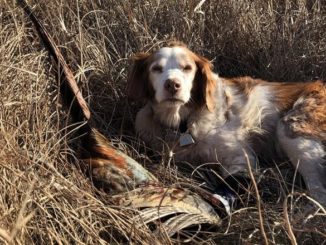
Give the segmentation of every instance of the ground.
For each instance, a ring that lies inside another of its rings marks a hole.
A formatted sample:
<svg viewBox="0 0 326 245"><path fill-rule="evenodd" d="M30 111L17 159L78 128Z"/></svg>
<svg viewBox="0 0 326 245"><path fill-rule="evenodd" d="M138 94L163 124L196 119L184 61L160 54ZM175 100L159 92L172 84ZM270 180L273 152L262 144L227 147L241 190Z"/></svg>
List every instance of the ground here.
<svg viewBox="0 0 326 245"><path fill-rule="evenodd" d="M72 70L85 98L91 107L94 125L117 146L156 173L166 185L186 178L176 171L176 167L157 157L149 157L142 144L136 141L133 130L134 117L139 105L128 102L125 96L126 78L132 54L139 51L148 51L161 45L173 38L183 41L193 50L213 61L216 72L225 77L248 75L272 81L303 81L326 77L326 4L321 0L263 1L240 0L212 1L208 0L172 1L139 0L115 1L95 1L69 0L32 1L28 2L55 40ZM135 228L130 218L134 211L112 205L109 194L95 187L79 166L77 150L78 140L75 135L66 108L62 107L54 70L56 65L51 62L30 21L15 1L0 0L0 187L0 243L29 244L88 244L117 243L153 243L157 239L146 226ZM251 201L223 222L221 227L208 229L197 237L196 243L221 244L262 244L264 234L270 243L289 244L295 240L301 244L321 244L326 237L325 212L315 209L308 213L307 207L311 201L301 194L305 192L304 187L293 181L294 171L285 162L277 166L271 164L264 168L257 180L261 198L261 212L258 212L256 201ZM165 240L161 243L178 243L178 238ZM265 234L260 231L260 222L264 222ZM256 199L256 195L252 195L248 200Z"/></svg>

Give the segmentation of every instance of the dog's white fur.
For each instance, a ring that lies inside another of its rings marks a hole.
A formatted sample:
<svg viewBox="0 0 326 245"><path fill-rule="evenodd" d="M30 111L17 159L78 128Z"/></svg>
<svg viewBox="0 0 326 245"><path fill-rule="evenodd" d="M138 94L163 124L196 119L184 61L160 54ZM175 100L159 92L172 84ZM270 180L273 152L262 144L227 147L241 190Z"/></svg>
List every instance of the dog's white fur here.
<svg viewBox="0 0 326 245"><path fill-rule="evenodd" d="M169 99L178 99L183 104L189 101L191 95L190 93L197 68L195 62L191 59L184 55L183 49L180 47L176 47L172 49L166 47L161 49L155 54L155 58L152 64L150 64L149 71L149 79L155 91L155 99L159 104L163 104L165 108L168 107L175 107L175 103ZM169 79L173 79L179 81L181 85L181 91L176 96L172 97L164 88L164 82ZM155 71L155 67L158 67L162 69L162 71ZM187 71L183 70L186 66L189 70Z"/></svg>
<svg viewBox="0 0 326 245"><path fill-rule="evenodd" d="M287 84L271 83L246 77L230 79L221 78L211 71L211 66L208 60L192 52L181 44L174 44L170 46L162 48L151 54L138 54L128 80L128 95L136 99L142 98L146 100L146 105L137 113L135 126L138 134L144 141L154 148L160 148L165 141L174 151L176 160L183 160L196 164L211 162L219 163L224 177L247 170L247 156L251 164L255 166L257 154L274 157L277 149L285 153L304 178L312 196L326 206L326 168L325 164L326 112L326 91L325 84L319 81L307 83ZM179 134L178 129L182 120L187 123L187 131L195 140L194 144L182 147L178 145ZM180 87L176 93L172 94L166 89L165 84L168 79L178 82Z"/></svg>

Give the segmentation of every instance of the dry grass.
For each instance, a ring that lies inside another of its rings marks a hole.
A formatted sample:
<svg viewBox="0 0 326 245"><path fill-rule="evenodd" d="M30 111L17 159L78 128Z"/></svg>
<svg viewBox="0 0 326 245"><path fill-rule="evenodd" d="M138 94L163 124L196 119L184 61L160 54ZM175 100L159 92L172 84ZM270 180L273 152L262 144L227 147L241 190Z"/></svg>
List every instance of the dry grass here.
<svg viewBox="0 0 326 245"><path fill-rule="evenodd" d="M143 154L136 153L142 148L133 138L132 126L136 107L130 107L125 99L124 92L129 57L135 52L159 47L170 38L176 38L185 42L194 50L213 60L216 71L225 76L250 75L270 80L292 81L326 78L326 5L323 0L278 0L254 1L249 0L201 1L197 0L181 1L128 0L124 1L76 1L53 0L49 1L29 1L56 41L73 70L86 99L91 106L96 126L113 139L121 149L125 150L142 162L152 162ZM19 244L57 244L148 243L154 243L156 237L145 227L136 229L130 218L131 211L110 205L110 195L95 188L78 166L78 160L74 151L76 142L68 117L61 106L52 65L30 22L13 0L0 0L0 177L0 242ZM260 225L262 219L266 237L270 243L289 244L295 240L301 244L321 244L326 238L325 213L313 208L309 214L304 208L309 200L299 195L292 198L285 197L294 190L301 190L291 184L293 174L285 164L277 168L273 166L264 170L257 180L262 202L259 211L253 203L237 211L219 229L215 228L202 233L196 242L219 243L263 243ZM161 177L168 183L180 179L174 167L161 163L155 168L168 173ZM178 242L166 239L160 243Z"/></svg>

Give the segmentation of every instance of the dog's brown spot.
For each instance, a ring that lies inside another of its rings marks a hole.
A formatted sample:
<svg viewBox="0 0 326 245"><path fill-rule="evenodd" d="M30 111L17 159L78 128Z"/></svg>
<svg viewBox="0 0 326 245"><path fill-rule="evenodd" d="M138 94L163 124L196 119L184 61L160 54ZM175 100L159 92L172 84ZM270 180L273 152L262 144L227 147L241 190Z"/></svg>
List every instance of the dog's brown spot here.
<svg viewBox="0 0 326 245"><path fill-rule="evenodd" d="M151 54L145 53L137 53L133 58L133 64L132 68L129 73L128 77L127 86L127 97L133 100L141 100L145 98L152 98L154 93L153 89L149 81L148 76L149 72L148 69L149 65L152 61L153 57Z"/></svg>
<svg viewBox="0 0 326 245"><path fill-rule="evenodd" d="M306 91L310 89L314 86L314 83L272 83L271 86L273 92L274 90L275 98L274 98L277 108L281 111L285 111L290 110L301 95Z"/></svg>
<svg viewBox="0 0 326 245"><path fill-rule="evenodd" d="M200 106L205 105L206 105L208 110L211 112L213 112L215 108L215 98L216 82L214 78L213 79L212 65L210 61L203 57L199 55L195 54L190 51L188 51L189 55L195 61L198 70L195 79L193 86L194 96L193 100L197 101Z"/></svg>
<svg viewBox="0 0 326 245"><path fill-rule="evenodd" d="M248 98L250 94L255 87L260 84L267 83L264 81L259 79L255 79L251 77L247 76L243 77L235 77L237 78L224 79L226 83L230 85L235 88L238 94L244 95Z"/></svg>
<svg viewBox="0 0 326 245"><path fill-rule="evenodd" d="M326 88L325 83L319 81L314 82L300 85L299 88L292 87L293 91L290 95L293 95L288 99L295 101L293 107L283 118L283 122L287 125L290 130L289 133L295 136L299 135L311 137L324 141L326 137ZM288 105L284 103L280 105Z"/></svg>

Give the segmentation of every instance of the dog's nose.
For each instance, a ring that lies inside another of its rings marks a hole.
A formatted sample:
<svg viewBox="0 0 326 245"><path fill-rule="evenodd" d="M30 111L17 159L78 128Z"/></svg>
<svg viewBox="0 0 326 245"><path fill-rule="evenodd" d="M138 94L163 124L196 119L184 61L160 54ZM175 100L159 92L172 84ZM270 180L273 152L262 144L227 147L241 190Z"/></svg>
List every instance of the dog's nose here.
<svg viewBox="0 0 326 245"><path fill-rule="evenodd" d="M181 86L180 82L174 79L167 79L165 82L164 87L169 93L173 95L177 93L178 91L179 89L180 91Z"/></svg>

